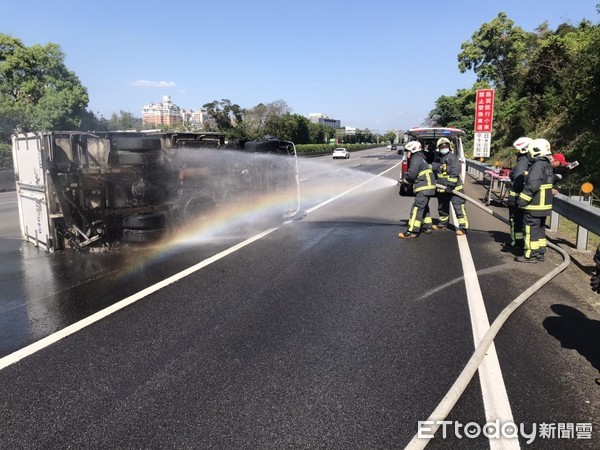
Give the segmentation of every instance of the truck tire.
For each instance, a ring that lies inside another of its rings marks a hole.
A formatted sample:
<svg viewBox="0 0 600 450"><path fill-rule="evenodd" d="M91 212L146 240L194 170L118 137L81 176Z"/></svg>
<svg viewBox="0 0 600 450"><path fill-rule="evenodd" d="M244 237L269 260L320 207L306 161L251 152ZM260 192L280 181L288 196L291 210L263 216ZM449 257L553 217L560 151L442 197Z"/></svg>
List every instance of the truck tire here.
<svg viewBox="0 0 600 450"><path fill-rule="evenodd" d="M129 229L151 229L164 228L166 224L166 218L164 214L160 213L153 213L149 214L136 214L123 217L122 227Z"/></svg>
<svg viewBox="0 0 600 450"><path fill-rule="evenodd" d="M196 196L188 199L185 203L183 209L183 218L184 222L192 220L198 220L205 219L211 211L212 211L216 208L216 204L211 198L207 197L200 197Z"/></svg>
<svg viewBox="0 0 600 450"><path fill-rule="evenodd" d="M161 147L161 143L160 139L152 138L139 138L135 137L129 138L124 137L120 138L114 138L113 143L118 150L127 150L135 152L142 152L150 150L159 150Z"/></svg>
<svg viewBox="0 0 600 450"><path fill-rule="evenodd" d="M156 241L160 239L165 235L166 229L162 228L154 229L130 229L124 228L122 236L122 241L126 243L145 243L152 242Z"/></svg>

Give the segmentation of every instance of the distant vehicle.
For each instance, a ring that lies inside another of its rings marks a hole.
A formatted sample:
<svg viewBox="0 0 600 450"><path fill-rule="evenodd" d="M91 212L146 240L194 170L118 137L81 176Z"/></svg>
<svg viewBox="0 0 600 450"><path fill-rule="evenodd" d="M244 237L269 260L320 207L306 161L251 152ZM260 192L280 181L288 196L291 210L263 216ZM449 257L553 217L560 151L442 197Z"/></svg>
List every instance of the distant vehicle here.
<svg viewBox="0 0 600 450"><path fill-rule="evenodd" d="M390 150L394 151L397 150L397 146L395 145L391 145L389 149Z"/></svg>
<svg viewBox="0 0 600 450"><path fill-rule="evenodd" d="M392 145L387 145L387 149L390 150L392 149Z"/></svg>
<svg viewBox="0 0 600 450"><path fill-rule="evenodd" d="M419 127L410 129L405 133L405 143L412 141L417 140L422 144L424 154L428 162L431 163L434 161L436 154L436 144L438 139L444 137L449 139L453 146L452 150L458 157L461 163L461 177L464 181L466 172L466 162L462 140L466 133L463 130L455 128L423 128ZM403 175L408 169L408 159L406 154L404 154L401 166L399 181L403 180ZM397 154L401 154L400 149Z"/></svg>
<svg viewBox="0 0 600 450"><path fill-rule="evenodd" d="M333 159L336 159L341 158L346 159L350 158L350 154L346 148L335 148L333 152Z"/></svg>

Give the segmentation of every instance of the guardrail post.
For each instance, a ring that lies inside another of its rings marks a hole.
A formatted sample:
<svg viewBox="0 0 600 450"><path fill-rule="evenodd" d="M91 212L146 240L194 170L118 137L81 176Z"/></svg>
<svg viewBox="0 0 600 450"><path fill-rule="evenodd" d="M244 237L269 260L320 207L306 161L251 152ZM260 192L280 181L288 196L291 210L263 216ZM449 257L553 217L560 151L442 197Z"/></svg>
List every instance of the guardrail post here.
<svg viewBox="0 0 600 450"><path fill-rule="evenodd" d="M560 217L560 215L554 210L552 210L550 218L549 230L554 232L559 231Z"/></svg>
<svg viewBox="0 0 600 450"><path fill-rule="evenodd" d="M576 249L580 251L585 251L588 249L589 231L586 229L578 225L577 230ZM584 196L578 195L580 196L574 196L577 200L583 203L591 205L592 203L592 196Z"/></svg>

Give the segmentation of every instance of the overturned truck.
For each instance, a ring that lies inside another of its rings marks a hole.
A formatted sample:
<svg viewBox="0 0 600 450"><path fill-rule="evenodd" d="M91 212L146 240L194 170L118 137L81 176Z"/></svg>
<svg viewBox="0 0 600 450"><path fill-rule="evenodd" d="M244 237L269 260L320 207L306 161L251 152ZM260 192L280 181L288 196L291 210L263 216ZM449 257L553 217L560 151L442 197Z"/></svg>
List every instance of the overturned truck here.
<svg viewBox="0 0 600 450"><path fill-rule="evenodd" d="M21 230L23 238L48 251L113 245L117 243L142 243L154 241L194 220L200 220L221 207L247 206L264 196L277 196L276 209L270 211L270 218L284 219L298 213L298 174L295 145L291 142L275 139L227 142L220 133L105 132L45 132L12 135L13 153Z"/></svg>

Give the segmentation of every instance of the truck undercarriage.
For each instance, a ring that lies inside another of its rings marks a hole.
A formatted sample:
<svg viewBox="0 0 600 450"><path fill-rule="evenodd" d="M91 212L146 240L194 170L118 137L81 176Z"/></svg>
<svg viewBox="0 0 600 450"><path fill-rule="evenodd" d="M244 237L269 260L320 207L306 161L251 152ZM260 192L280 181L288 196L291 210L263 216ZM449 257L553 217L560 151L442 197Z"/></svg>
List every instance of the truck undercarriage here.
<svg viewBox="0 0 600 450"><path fill-rule="evenodd" d="M46 132L13 135L13 147L21 229L24 238L49 251L100 245L106 246L117 242L140 243L153 241L225 204L253 201L258 196L281 191L288 199L279 216L291 215L298 211L298 179L295 148L293 143L276 139L226 143L223 135L215 133L76 132Z"/></svg>

